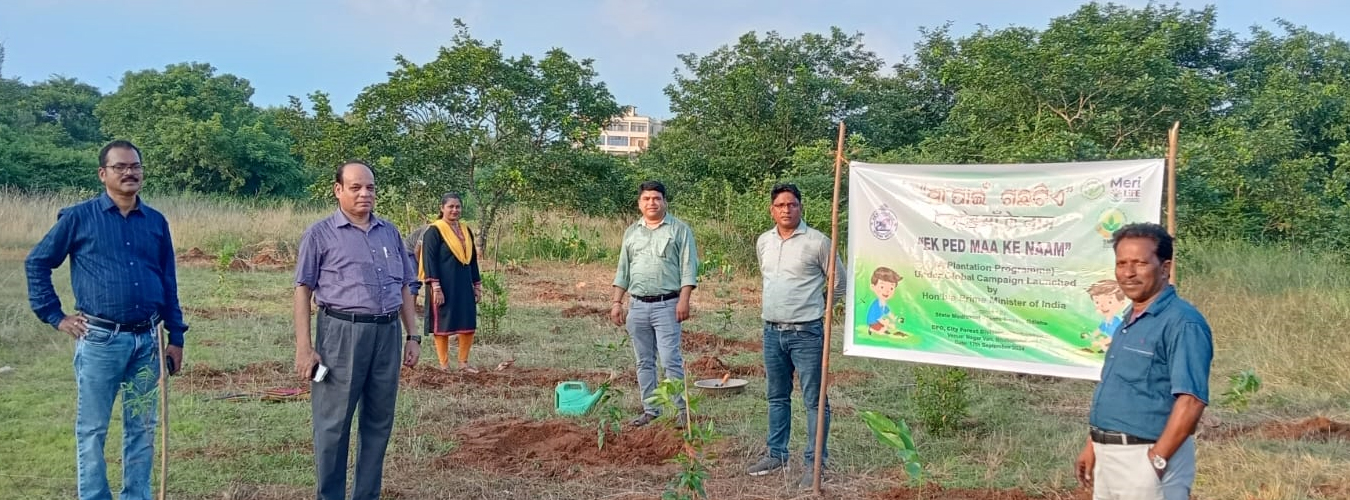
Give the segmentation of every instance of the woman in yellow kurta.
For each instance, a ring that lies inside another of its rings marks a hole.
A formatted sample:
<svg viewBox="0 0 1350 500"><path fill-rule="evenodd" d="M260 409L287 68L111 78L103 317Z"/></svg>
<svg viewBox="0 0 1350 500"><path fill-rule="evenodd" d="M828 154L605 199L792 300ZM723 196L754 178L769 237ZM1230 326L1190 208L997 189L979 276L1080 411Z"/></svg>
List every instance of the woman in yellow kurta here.
<svg viewBox="0 0 1350 500"><path fill-rule="evenodd" d="M441 198L441 218L433 222L423 236L423 242L419 256L419 277L424 283L426 310L425 331L433 336L441 369L449 370L449 336L457 336L459 369L471 373L479 372L468 364L468 358L476 327L476 305L481 297L481 279L472 230L460 222L463 206L461 197L454 193L448 193Z"/></svg>

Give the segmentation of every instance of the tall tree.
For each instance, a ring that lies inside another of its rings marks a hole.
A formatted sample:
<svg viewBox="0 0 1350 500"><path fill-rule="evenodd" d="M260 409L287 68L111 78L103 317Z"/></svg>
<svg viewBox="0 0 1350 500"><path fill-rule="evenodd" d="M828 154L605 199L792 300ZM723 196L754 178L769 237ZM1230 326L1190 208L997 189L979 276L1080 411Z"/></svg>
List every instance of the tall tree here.
<svg viewBox="0 0 1350 500"><path fill-rule="evenodd" d="M243 194L290 194L303 186L299 164L290 153L289 139L281 129L264 122L261 111L249 102L254 90L247 80L228 74L216 75L213 66L199 62L168 65L164 71L148 70L126 73L118 90L101 101L95 112L106 135L136 141L144 150L146 167L152 175L172 188L203 192L225 192Z"/></svg>
<svg viewBox="0 0 1350 500"><path fill-rule="evenodd" d="M653 141L654 154L670 163L660 165L666 175L689 182L700 178L725 183L737 191L747 189L757 180L777 176L790 166L794 147L833 136L835 122L858 115L881 67L881 59L863 47L861 34L848 35L836 27L827 34L805 34L798 38L785 38L772 31L761 37L753 32L741 36L734 45L720 47L706 55L686 54L679 56L684 72L675 71L674 82L665 88L675 115L662 135Z"/></svg>
<svg viewBox="0 0 1350 500"><path fill-rule="evenodd" d="M586 151L593 148L602 127L621 110L587 58L579 61L560 49L552 49L541 60L528 55L509 57L502 53L500 41L489 44L472 37L464 23L456 21L457 32L450 46L441 48L434 60L419 65L399 55L388 81L370 86L355 99L350 119L396 152L380 175L394 186L424 186L429 190L473 190L481 217L480 246L503 208L517 200L546 202L560 193L583 188L577 183L596 176L592 168L609 164L586 160Z"/></svg>
<svg viewBox="0 0 1350 500"><path fill-rule="evenodd" d="M985 28L955 43L957 53L940 67L941 81L956 89L952 108L941 133L931 137L925 147L954 162L1040 161L1090 159L1159 153L1165 145L1164 130L1176 119L1193 126L1206 124L1210 112L1224 100L1224 82L1215 76L1228 69L1225 57L1231 46L1231 35L1216 29L1214 8L1195 11L1152 5L1139 9L1092 3L1069 15L1052 20L1044 31L1017 26L993 31ZM948 45L942 38L929 42Z"/></svg>

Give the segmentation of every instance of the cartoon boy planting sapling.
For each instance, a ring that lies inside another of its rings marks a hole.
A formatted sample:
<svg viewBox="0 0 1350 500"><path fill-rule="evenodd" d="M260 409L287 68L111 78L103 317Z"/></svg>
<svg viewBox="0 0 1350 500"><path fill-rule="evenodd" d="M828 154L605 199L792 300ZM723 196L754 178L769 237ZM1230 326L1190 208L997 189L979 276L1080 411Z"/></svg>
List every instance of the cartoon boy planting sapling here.
<svg viewBox="0 0 1350 500"><path fill-rule="evenodd" d="M902 278L892 269L885 267L879 267L873 272L870 282L870 288L877 297L868 309L867 322L869 329L869 334L888 334L906 338L908 335L900 331L898 325L904 323L904 318L896 316L891 310L887 303L894 295L896 287Z"/></svg>

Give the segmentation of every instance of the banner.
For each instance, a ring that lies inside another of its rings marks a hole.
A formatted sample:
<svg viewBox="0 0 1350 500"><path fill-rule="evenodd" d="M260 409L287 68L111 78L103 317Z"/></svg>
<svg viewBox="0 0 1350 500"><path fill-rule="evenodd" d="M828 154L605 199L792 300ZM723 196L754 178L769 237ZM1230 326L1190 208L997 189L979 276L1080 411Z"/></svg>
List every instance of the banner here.
<svg viewBox="0 0 1350 500"><path fill-rule="evenodd" d="M1114 253L1109 239L1115 230L1130 222L1158 222L1165 169L1162 159L1048 164L958 165L882 165L851 162L849 175L848 282L844 355L850 355L1097 380L1110 337L1129 303L1114 280Z"/></svg>

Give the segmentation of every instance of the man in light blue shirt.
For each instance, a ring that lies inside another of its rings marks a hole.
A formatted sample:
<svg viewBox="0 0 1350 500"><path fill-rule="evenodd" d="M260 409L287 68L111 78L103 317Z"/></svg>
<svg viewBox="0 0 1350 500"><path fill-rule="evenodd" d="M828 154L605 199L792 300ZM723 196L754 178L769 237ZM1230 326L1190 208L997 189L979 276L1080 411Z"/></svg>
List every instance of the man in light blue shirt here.
<svg viewBox="0 0 1350 500"><path fill-rule="evenodd" d="M763 280L762 292L763 346L769 411L768 454L747 469L749 475L764 475L787 465L791 421L791 398L794 371L800 382L807 419L807 442L804 453L805 471L798 483L800 487L812 487L814 480L814 449L821 382L821 364L823 349L823 318L827 305L827 276L832 245L828 237L803 223L800 191L793 184L779 184L771 190L771 213L776 226L759 236L756 249ZM831 304L843 297L845 269L836 255L834 284L828 292ZM825 406L825 432L828 436L831 410L827 399ZM828 458L828 449L822 440L821 458L823 466Z"/></svg>
<svg viewBox="0 0 1350 500"><path fill-rule="evenodd" d="M689 318L691 294L696 285L699 261L692 229L686 223L666 213L665 187L659 182L649 181L640 184L638 205L643 217L625 230L613 287L613 301L610 318L618 327L626 324L633 343L637 365L637 375L644 406L644 412L629 423L634 426L646 425L659 416L660 409L648 401L657 386L656 360L659 355L667 379L683 380L684 375L681 351L681 322ZM675 403L680 410L676 418L677 428L685 425L687 419L683 399L677 396ZM625 317L622 298L626 292L630 297L630 309Z"/></svg>

